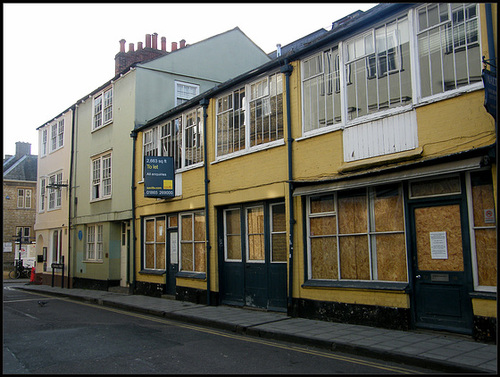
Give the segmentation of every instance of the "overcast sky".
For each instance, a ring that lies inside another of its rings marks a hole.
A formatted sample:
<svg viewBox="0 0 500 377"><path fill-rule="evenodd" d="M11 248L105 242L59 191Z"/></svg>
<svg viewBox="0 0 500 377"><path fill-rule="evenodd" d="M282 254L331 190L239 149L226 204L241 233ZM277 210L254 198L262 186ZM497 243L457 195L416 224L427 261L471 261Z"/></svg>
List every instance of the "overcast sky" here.
<svg viewBox="0 0 500 377"><path fill-rule="evenodd" d="M15 154L15 143L19 141L31 143L31 154L38 154L38 137L36 129L109 80L114 77L114 57L119 51L119 40L126 39L126 52L130 43L145 43L145 35L157 33L159 49L161 36L166 36L168 52L171 48L171 43L185 39L187 44L192 44L237 27L266 53L276 50L276 44L286 45L321 28L329 31L333 22L357 10L367 11L377 3L247 3L225 3L139 4L127 3L97 4L93 3L51 4L3 3L4 111L3 154Z"/></svg>

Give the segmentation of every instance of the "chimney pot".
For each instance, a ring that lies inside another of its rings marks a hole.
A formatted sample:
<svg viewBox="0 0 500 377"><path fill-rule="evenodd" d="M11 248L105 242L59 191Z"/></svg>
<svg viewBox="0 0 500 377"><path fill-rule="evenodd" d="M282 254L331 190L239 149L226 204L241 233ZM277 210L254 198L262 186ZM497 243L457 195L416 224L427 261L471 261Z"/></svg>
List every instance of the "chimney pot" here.
<svg viewBox="0 0 500 377"><path fill-rule="evenodd" d="M139 41L138 44L137 50L142 50L143 48L143 42Z"/></svg>
<svg viewBox="0 0 500 377"><path fill-rule="evenodd" d="M146 34L146 48L151 48L151 34Z"/></svg>
<svg viewBox="0 0 500 377"><path fill-rule="evenodd" d="M120 52L125 52L125 46L126 40L124 39L122 39L119 41L120 45Z"/></svg>
<svg viewBox="0 0 500 377"><path fill-rule="evenodd" d="M166 51L166 37L161 37L161 47L162 51Z"/></svg>
<svg viewBox="0 0 500 377"><path fill-rule="evenodd" d="M173 51L177 50L177 42L172 42L171 45L171 51Z"/></svg>
<svg viewBox="0 0 500 377"><path fill-rule="evenodd" d="M134 50L134 43L129 43L129 52L133 52Z"/></svg>
<svg viewBox="0 0 500 377"><path fill-rule="evenodd" d="M180 48L184 48L186 43L186 42L183 38L180 42Z"/></svg>
<svg viewBox="0 0 500 377"><path fill-rule="evenodd" d="M153 49L157 49L157 38L158 34L157 33L153 33L152 38L152 47Z"/></svg>

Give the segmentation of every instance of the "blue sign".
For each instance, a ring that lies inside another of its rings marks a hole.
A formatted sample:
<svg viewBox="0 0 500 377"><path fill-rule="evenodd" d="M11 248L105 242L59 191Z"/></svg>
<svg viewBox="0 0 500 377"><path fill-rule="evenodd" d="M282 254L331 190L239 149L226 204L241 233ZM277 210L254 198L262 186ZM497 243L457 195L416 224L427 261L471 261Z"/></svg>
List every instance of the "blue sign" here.
<svg viewBox="0 0 500 377"><path fill-rule="evenodd" d="M174 183L175 179L174 164L173 157L157 156L145 156L144 177L144 197L169 198L174 197L175 195Z"/></svg>

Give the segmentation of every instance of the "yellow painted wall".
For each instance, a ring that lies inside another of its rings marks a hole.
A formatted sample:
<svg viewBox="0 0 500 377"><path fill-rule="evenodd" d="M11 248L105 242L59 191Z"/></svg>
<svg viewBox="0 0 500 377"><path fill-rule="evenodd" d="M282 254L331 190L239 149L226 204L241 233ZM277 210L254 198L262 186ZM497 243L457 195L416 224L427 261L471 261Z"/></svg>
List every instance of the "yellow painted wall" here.
<svg viewBox="0 0 500 377"><path fill-rule="evenodd" d="M472 299L472 302L474 315L478 316L489 317L497 318L497 301L495 300L479 299Z"/></svg>
<svg viewBox="0 0 500 377"><path fill-rule="evenodd" d="M484 107L484 90L479 90L423 106L417 107L418 136L419 146L423 147L423 157L437 157L485 146L492 145L495 141L495 133L494 120L486 111Z"/></svg>

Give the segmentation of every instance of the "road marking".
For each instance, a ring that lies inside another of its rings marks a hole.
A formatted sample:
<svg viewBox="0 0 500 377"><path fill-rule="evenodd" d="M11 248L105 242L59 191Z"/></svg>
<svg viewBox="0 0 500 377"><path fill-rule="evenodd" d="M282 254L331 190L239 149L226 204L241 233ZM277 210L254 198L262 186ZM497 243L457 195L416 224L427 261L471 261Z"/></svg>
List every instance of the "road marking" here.
<svg viewBox="0 0 500 377"><path fill-rule="evenodd" d="M91 307L146 320L188 329L195 331L201 332L247 342L256 343L282 349L333 359L366 366L393 372L407 374L423 374L420 372L396 366L389 366L382 364L365 360L358 359L353 357L343 356L324 351L309 349L298 346L286 345L248 336L227 333L217 330L183 323L176 321L158 317L154 317L141 314L90 303L73 300L67 297L55 298L54 299ZM47 297L54 297L36 292L23 291L27 293Z"/></svg>
<svg viewBox="0 0 500 377"><path fill-rule="evenodd" d="M38 298L35 298L31 299L25 299L9 300L5 301L4 299L3 303L9 303L22 302L31 301L35 301L39 300ZM48 298L48 300L57 300L57 298Z"/></svg>

